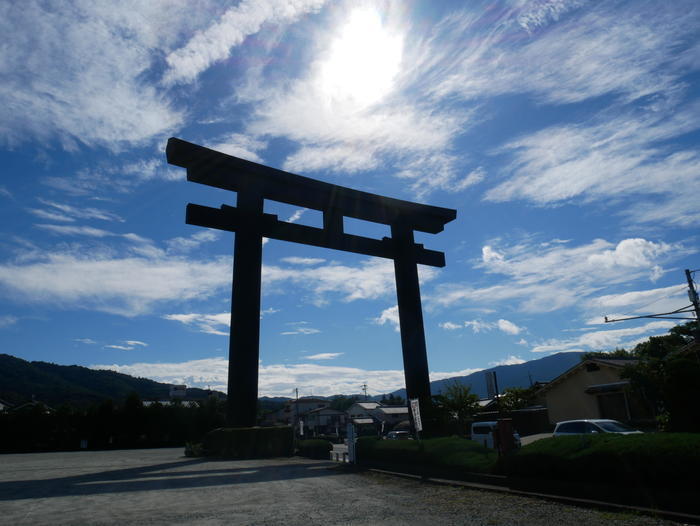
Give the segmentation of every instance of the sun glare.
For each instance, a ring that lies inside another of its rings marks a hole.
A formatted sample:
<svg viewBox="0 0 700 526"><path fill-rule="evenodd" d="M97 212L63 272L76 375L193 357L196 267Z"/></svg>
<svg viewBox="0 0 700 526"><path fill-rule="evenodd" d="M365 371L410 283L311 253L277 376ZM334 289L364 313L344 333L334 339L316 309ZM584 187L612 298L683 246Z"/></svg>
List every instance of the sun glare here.
<svg viewBox="0 0 700 526"><path fill-rule="evenodd" d="M349 103L355 106L364 107L378 102L392 90L395 78L399 71L403 48L403 39L401 35L392 34L383 24L380 14L375 9L357 9L351 13L347 21L331 44L328 57L321 65L319 83L323 94L334 102Z"/></svg>

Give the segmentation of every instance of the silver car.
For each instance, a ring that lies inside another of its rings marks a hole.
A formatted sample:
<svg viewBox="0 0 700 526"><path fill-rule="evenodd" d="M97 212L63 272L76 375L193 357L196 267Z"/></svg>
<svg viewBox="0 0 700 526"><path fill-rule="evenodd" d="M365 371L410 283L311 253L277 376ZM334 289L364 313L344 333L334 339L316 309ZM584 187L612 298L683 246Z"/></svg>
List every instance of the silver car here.
<svg viewBox="0 0 700 526"><path fill-rule="evenodd" d="M607 419L583 419L579 420L574 420L564 421L557 423L553 435L554 437L571 435L592 434L602 433L631 434L640 434L642 432L615 420Z"/></svg>

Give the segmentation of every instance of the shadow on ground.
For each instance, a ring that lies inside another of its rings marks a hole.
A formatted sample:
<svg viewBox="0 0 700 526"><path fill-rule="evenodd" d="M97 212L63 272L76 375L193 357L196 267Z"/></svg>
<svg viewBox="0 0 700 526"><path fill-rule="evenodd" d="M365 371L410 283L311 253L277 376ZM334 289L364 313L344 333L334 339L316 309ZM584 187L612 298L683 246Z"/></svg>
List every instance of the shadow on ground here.
<svg viewBox="0 0 700 526"><path fill-rule="evenodd" d="M71 476L21 481L10 481L0 482L0 501L111 493L223 486L338 475L344 472L334 468L338 465L330 462L296 463L281 461L266 465L255 465L251 466L210 468L225 463L234 463L234 461L219 461L207 459L192 459L180 461L125 469L119 469ZM199 465L203 469L196 469Z"/></svg>

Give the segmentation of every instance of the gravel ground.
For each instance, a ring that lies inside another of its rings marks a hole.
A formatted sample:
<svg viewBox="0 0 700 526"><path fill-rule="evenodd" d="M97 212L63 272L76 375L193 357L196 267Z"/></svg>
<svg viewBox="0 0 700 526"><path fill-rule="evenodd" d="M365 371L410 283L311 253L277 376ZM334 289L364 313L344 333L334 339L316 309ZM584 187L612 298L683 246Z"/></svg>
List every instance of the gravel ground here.
<svg viewBox="0 0 700 526"><path fill-rule="evenodd" d="M373 525L561 525L667 525L678 524L645 516L606 512L516 496L434 484L373 473L353 473L334 463L297 458L247 461L229 461L183 458L181 449L0 455L0 524L17 525L69 524L84 525L181 525Z"/></svg>

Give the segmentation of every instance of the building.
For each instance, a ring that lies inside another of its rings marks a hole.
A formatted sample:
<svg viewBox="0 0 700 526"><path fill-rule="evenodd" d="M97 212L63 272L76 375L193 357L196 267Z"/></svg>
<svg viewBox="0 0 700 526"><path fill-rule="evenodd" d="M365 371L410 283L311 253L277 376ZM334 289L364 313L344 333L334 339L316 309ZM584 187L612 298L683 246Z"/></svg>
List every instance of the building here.
<svg viewBox="0 0 700 526"><path fill-rule="evenodd" d="M313 410L329 407L330 403L327 399L308 397L288 401L283 408L266 416L265 421L268 424L278 424L291 425L295 424L295 420L298 418L303 420L306 414Z"/></svg>
<svg viewBox="0 0 700 526"><path fill-rule="evenodd" d="M304 416L304 422L305 426L313 436L324 435L330 435L341 436L345 433L346 419L346 413L342 411L337 410L326 407L309 410Z"/></svg>
<svg viewBox="0 0 700 526"><path fill-rule="evenodd" d="M629 381L621 378L620 374L626 365L636 363L636 360L624 359L609 359L595 358L585 360L566 371L543 387L537 394L539 398L543 399L548 411L549 423L554 424L563 420L606 418L627 422L638 422L650 419L651 415L645 404L629 390Z"/></svg>

